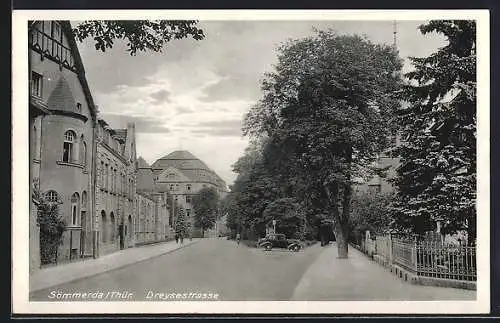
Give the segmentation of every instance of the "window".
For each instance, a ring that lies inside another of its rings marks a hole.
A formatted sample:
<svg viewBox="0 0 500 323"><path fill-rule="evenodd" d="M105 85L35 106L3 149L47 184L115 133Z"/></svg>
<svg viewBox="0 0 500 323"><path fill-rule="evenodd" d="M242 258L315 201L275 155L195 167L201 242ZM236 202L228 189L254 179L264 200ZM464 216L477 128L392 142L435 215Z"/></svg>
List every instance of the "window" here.
<svg viewBox="0 0 500 323"><path fill-rule="evenodd" d="M79 211L78 213L79 203L79 197L78 193L74 193L71 197L71 224L72 226L76 226L78 223L78 217Z"/></svg>
<svg viewBox="0 0 500 323"><path fill-rule="evenodd" d="M187 203L191 203L192 201L192 197L190 195L186 195L186 201Z"/></svg>
<svg viewBox="0 0 500 323"><path fill-rule="evenodd" d="M49 202L57 202L58 200L58 193L52 190L46 193L46 197Z"/></svg>
<svg viewBox="0 0 500 323"><path fill-rule="evenodd" d="M82 112L81 111L82 106L81 103L78 102L76 105L76 108L78 112Z"/></svg>
<svg viewBox="0 0 500 323"><path fill-rule="evenodd" d="M190 209L186 209L186 216L189 217L190 217L191 213L191 210Z"/></svg>
<svg viewBox="0 0 500 323"><path fill-rule="evenodd" d="M186 187L189 192L191 189L191 184L187 184Z"/></svg>
<svg viewBox="0 0 500 323"><path fill-rule="evenodd" d="M174 184L170 184L169 190L170 189L172 192L174 189Z"/></svg>
<svg viewBox="0 0 500 323"><path fill-rule="evenodd" d="M82 134L81 141L81 148L80 152L81 164L84 166L86 166L87 162L87 148L86 144L83 139L83 135Z"/></svg>
<svg viewBox="0 0 500 323"><path fill-rule="evenodd" d="M35 72L32 72L31 89L31 94L38 97L42 97L42 90L43 76Z"/></svg>
<svg viewBox="0 0 500 323"><path fill-rule="evenodd" d="M113 242L114 242L116 238L115 227L115 218L113 212L111 212L110 217L110 241Z"/></svg>
<svg viewBox="0 0 500 323"><path fill-rule="evenodd" d="M104 168L104 187L107 191L108 187L108 164L106 164Z"/></svg>
<svg viewBox="0 0 500 323"><path fill-rule="evenodd" d="M73 149L74 143L76 136L74 132L70 130L67 130L64 135L63 154L63 162L67 162L69 163L74 161L74 154Z"/></svg>
<svg viewBox="0 0 500 323"><path fill-rule="evenodd" d="M103 180L104 168L104 164L101 160L100 165L100 167L98 177L98 182L100 187L102 188L103 186Z"/></svg>
<svg viewBox="0 0 500 323"><path fill-rule="evenodd" d="M107 241L107 220L105 210L101 211L101 241L104 243L108 242Z"/></svg>
<svg viewBox="0 0 500 323"><path fill-rule="evenodd" d="M56 22L52 22L52 37L56 40L60 42L62 42L62 37L61 26L60 24Z"/></svg>
<svg viewBox="0 0 500 323"><path fill-rule="evenodd" d="M87 207L87 193L88 192L84 191L82 193L81 205L81 209L85 210Z"/></svg>

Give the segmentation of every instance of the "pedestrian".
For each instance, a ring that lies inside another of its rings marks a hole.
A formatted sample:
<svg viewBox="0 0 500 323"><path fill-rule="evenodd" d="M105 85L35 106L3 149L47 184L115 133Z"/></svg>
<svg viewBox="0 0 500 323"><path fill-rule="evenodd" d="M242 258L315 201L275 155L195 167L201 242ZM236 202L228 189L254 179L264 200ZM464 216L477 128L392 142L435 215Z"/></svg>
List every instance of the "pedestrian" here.
<svg viewBox="0 0 500 323"><path fill-rule="evenodd" d="M237 232L236 239L238 245L239 245L241 237L239 232L238 234Z"/></svg>
<svg viewBox="0 0 500 323"><path fill-rule="evenodd" d="M180 236L180 241L182 245L183 243L183 241L184 237L182 233Z"/></svg>
<svg viewBox="0 0 500 323"><path fill-rule="evenodd" d="M176 232L175 237L176 243L180 242L179 241L179 236Z"/></svg>

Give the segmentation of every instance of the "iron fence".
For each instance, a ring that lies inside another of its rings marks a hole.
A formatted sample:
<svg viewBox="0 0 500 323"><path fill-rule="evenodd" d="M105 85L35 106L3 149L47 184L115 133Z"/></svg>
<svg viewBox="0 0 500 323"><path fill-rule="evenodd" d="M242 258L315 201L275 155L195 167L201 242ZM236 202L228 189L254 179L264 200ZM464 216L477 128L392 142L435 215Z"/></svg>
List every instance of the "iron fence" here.
<svg viewBox="0 0 500 323"><path fill-rule="evenodd" d="M398 239L394 239L392 242L392 259L394 263L408 270L415 271L417 267L416 264L416 245L417 244Z"/></svg>
<svg viewBox="0 0 500 323"><path fill-rule="evenodd" d="M416 273L420 276L428 277L449 279L469 281L475 281L477 278L476 255L476 248L474 247L451 245L445 245L437 243L428 243L424 242L416 245L417 263Z"/></svg>

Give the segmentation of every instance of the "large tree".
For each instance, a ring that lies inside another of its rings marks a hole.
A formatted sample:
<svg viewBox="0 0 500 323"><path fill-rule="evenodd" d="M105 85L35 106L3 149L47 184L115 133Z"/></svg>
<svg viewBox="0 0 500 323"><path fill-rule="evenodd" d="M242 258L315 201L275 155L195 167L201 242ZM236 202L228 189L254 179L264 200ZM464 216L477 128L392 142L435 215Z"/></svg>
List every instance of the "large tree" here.
<svg viewBox="0 0 500 323"><path fill-rule="evenodd" d="M456 20L454 21L433 21L419 27L422 33L436 32L446 36L448 44L427 57L411 59L415 69L406 75L410 81L403 93L409 103L408 107L399 112L404 142L398 151L401 161L401 165L395 182L399 193L395 209L395 218L394 227L414 233L422 234L426 231L435 229L436 221L443 221L442 233L452 233L464 229L468 230L471 243L476 236L476 212L475 208L476 196L476 27L474 21Z"/></svg>
<svg viewBox="0 0 500 323"><path fill-rule="evenodd" d="M201 229L203 238L205 230L210 229L214 227L218 211L219 200L219 196L215 188L211 187L205 187L200 190L193 198L192 202L194 213L194 227Z"/></svg>
<svg viewBox="0 0 500 323"><path fill-rule="evenodd" d="M110 21L92 20L78 23L73 30L75 36L80 42L90 37L94 39L95 48L103 52L113 47L116 40L123 40L126 42L127 50L131 55L136 55L137 51L144 51L148 50L160 53L167 43L175 39L181 39L191 37L196 40L200 40L205 37L203 30L197 27L197 21L193 20L116 20Z"/></svg>
<svg viewBox="0 0 500 323"><path fill-rule="evenodd" d="M384 45L377 45L359 36L337 35L330 31L318 31L315 36L289 41L278 49L278 61L274 72L266 74L261 87L264 96L245 116L244 128L245 134L258 137L264 135L270 138L279 149L281 157L280 169L291 178L306 200L314 200L334 223L339 258L348 258L347 240L353 178L368 170L377 153L387 146L391 130L390 119L397 104L394 94L400 85L399 71L403 65L394 48Z"/></svg>

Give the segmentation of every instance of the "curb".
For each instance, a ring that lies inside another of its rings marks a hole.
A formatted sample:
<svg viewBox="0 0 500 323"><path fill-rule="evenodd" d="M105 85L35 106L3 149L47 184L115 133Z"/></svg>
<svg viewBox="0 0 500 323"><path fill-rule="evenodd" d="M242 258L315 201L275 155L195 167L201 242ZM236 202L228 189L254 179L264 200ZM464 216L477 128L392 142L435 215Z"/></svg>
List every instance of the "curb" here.
<svg viewBox="0 0 500 323"><path fill-rule="evenodd" d="M49 286L29 290L29 296L30 298L32 293L40 291L64 284L80 281L85 279L94 277L103 274L116 270L120 269L149 260L171 253L189 246L197 243L201 240L197 240L188 244L177 247L179 248L172 249L162 253L151 256L151 257L128 263L96 273L85 276L72 279Z"/></svg>

